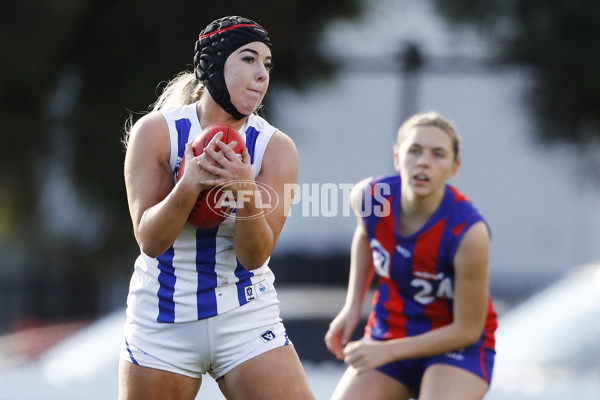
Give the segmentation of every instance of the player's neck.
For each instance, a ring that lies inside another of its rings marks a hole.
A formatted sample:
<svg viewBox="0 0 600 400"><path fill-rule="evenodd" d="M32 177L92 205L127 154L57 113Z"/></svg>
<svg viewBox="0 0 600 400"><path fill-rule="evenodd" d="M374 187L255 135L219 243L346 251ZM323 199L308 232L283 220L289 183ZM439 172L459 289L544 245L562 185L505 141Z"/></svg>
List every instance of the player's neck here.
<svg viewBox="0 0 600 400"><path fill-rule="evenodd" d="M407 237L421 230L430 219L438 208L441 202L441 198L437 198L440 196L417 197L413 197L403 194L401 198L401 206L399 211L398 224L398 228L401 235Z"/></svg>
<svg viewBox="0 0 600 400"><path fill-rule="evenodd" d="M429 219L439 207L443 199L444 191L435 191L426 196L419 196L411 192L403 191L401 197L401 214L410 217Z"/></svg>
<svg viewBox="0 0 600 400"><path fill-rule="evenodd" d="M196 107L198 119L200 122L201 127L205 128L216 123L225 123L231 125L235 130L240 130L249 117L245 117L240 120L236 120L232 115L228 113L213 100L210 98L205 99L204 96L198 102Z"/></svg>

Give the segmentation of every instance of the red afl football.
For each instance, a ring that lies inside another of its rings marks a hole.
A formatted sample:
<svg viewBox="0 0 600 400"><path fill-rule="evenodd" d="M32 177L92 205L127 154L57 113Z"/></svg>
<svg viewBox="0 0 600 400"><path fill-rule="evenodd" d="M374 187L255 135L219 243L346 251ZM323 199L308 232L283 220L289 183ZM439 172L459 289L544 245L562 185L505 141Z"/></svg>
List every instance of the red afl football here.
<svg viewBox="0 0 600 400"><path fill-rule="evenodd" d="M228 201L223 200L230 200L224 191L220 187L215 187L201 192L188 218L188 222L200 229L210 229L219 225L227 216L232 208ZM196 136L192 143L192 149L195 156L201 155L212 138L219 132L223 132L223 137L219 140L228 145L231 141L237 141L237 145L233 149L236 154L241 154L245 146L245 141L241 134L235 129L229 125L224 123L209 126ZM185 161L185 155L177 175L177 181L183 176ZM217 146L216 152L221 151Z"/></svg>

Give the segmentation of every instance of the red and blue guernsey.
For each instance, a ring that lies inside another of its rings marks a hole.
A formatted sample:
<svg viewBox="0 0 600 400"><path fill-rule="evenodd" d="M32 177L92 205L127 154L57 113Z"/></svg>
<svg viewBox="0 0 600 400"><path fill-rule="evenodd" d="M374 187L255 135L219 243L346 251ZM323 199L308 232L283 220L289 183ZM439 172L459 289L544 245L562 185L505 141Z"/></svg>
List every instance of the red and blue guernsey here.
<svg viewBox="0 0 600 400"><path fill-rule="evenodd" d="M469 200L454 187L446 185L444 197L439 207L425 225L418 231L407 237L400 235L397 224L400 207L401 181L398 174L373 179L365 192L363 207L363 219L373 253L373 263L379 278L378 288L373 300L373 307L365 331L365 339L386 340L418 335L449 324L453 321L454 258L463 235L474 224L484 220ZM487 316L482 334L475 346L493 349L495 344L494 333L497 326L497 319L490 299L488 298Z"/></svg>

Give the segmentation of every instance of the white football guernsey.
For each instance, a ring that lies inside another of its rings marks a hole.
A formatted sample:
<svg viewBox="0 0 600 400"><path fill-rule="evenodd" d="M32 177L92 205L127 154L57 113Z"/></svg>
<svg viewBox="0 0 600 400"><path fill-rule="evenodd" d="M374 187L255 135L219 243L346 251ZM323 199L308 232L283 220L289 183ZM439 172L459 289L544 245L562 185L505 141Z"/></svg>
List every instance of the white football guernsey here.
<svg viewBox="0 0 600 400"><path fill-rule="evenodd" d="M274 276L268 265L269 259L261 267L252 271L246 270L237 260L233 246L233 231L235 220L227 217L217 228L201 230L186 222L180 234L170 248L157 258L151 258L142 252L136 261L127 301L127 314L131 317L151 318L159 322L187 322L206 318L223 313L245 304L273 286ZM175 181L178 170L184 154L185 144L192 141L202 130L196 112L196 104L161 110L169 128L171 151L170 163ZM245 139L251 160L254 177L259 174L264 153L270 139L277 129L257 115L250 115L247 121L239 131Z"/></svg>

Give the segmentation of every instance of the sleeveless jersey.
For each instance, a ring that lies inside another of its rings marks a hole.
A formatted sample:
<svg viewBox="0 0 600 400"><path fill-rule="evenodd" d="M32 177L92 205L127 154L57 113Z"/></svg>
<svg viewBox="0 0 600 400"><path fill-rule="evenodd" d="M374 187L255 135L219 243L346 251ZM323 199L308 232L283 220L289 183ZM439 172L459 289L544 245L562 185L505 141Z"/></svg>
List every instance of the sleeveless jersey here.
<svg viewBox="0 0 600 400"><path fill-rule="evenodd" d="M127 302L127 313L132 317L152 318L159 322L187 322L206 318L229 311L254 299L273 285L274 277L268 265L269 259L258 269L249 272L238 262L233 246L233 232L235 219L226 218L220 225L212 229L203 230L186 223L176 240L164 253L156 258L149 257L142 252L136 261ZM174 183L182 160L186 143L191 143L202 130L196 113L196 103L185 106L161 110L169 129L171 152L170 161ZM259 174L264 153L270 139L277 129L257 115L250 115L247 121L239 131L244 138L250 155L254 177Z"/></svg>
<svg viewBox="0 0 600 400"><path fill-rule="evenodd" d="M449 324L453 321L454 257L465 232L476 222L485 221L468 199L452 186L446 185L443 199L438 209L422 228L408 237L400 236L397 224L400 207L401 181L398 174L372 180L367 188L363 202L363 219L373 253L373 263L379 278L378 288L373 299L373 307L365 329L365 337L382 340L414 336ZM489 297L485 326L477 345L493 349L495 343L494 334L497 324L496 315Z"/></svg>

